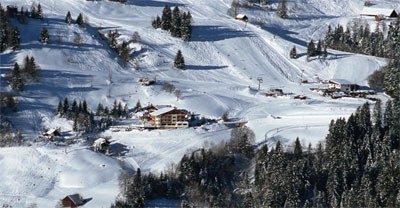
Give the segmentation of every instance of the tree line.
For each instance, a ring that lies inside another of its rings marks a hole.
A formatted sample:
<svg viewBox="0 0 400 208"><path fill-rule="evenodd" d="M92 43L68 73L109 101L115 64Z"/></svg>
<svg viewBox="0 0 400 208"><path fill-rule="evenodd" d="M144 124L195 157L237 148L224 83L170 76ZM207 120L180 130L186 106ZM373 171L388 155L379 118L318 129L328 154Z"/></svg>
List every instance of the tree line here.
<svg viewBox="0 0 400 208"><path fill-rule="evenodd" d="M120 178L121 195L111 207L144 207L149 200L163 198L180 200L182 207L396 207L400 206L400 166L398 162L400 158L400 100L394 99L388 101L384 107L378 100L372 108L368 102L360 107L347 119L340 118L331 122L325 142L320 142L314 150L311 145L303 147L298 137L292 146L286 148L278 141L274 148L269 148L266 144L258 149L254 144L254 133L247 127L236 128L232 130L231 139L224 144L208 149L201 149L184 156L175 168L171 168L165 172L158 174L151 173L142 175L139 168L134 175L125 172ZM247 174L255 172L253 176Z"/></svg>
<svg viewBox="0 0 400 208"><path fill-rule="evenodd" d="M161 17L158 14L156 17L151 23L152 27L156 29L161 28L162 30L169 31L172 36L180 38L186 41L190 40L192 33L192 17L190 12L181 12L178 6L174 7L173 11L170 6L166 5L163 10Z"/></svg>
<svg viewBox="0 0 400 208"><path fill-rule="evenodd" d="M387 27L385 22L382 21L378 22L376 29L372 32L368 24L364 25L354 22L347 25L346 29L340 25L334 28L329 25L325 38L325 42L328 47L338 50L381 57L388 58L388 64L375 72L369 77L369 84L373 87L384 89L386 93L394 98L400 98L400 24L400 19L393 21ZM387 30L387 36L384 35L384 30Z"/></svg>
<svg viewBox="0 0 400 208"><path fill-rule="evenodd" d="M36 63L34 57L25 56L23 65L22 69L19 64L16 62L12 70L7 76L10 88L15 91L20 92L24 90L25 84L27 82L38 81L39 79L39 67Z"/></svg>
<svg viewBox="0 0 400 208"><path fill-rule="evenodd" d="M9 16L11 16L10 7L7 7L8 11L5 11L1 4L0 5L0 52L2 52L9 48L13 50L17 50L19 48L20 44L20 33L17 27L11 24L9 20L8 19Z"/></svg>

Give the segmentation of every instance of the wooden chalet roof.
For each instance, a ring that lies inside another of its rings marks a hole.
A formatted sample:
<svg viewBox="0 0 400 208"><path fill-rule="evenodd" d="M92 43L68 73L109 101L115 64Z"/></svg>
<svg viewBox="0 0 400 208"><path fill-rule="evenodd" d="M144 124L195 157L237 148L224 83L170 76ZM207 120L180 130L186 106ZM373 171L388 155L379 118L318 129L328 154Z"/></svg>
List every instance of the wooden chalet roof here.
<svg viewBox="0 0 400 208"><path fill-rule="evenodd" d="M186 113L186 110L178 109L175 107L165 107L151 113L149 114L152 116L159 116L165 114L174 110L180 111L182 113Z"/></svg>

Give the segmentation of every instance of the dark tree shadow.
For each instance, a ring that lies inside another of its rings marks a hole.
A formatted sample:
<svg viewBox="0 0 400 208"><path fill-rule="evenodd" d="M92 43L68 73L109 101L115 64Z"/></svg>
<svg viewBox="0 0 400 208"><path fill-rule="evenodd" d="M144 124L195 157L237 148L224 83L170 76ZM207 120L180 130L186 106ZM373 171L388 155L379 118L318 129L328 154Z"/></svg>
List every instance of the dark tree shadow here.
<svg viewBox="0 0 400 208"><path fill-rule="evenodd" d="M213 70L226 68L229 66L213 66L207 65L209 66L203 65L186 65L185 68L187 70Z"/></svg>
<svg viewBox="0 0 400 208"><path fill-rule="evenodd" d="M149 0L128 0L127 4L132 5L134 5L144 7L162 7L167 6L167 5L171 7L175 7L176 6L181 7L185 6L185 4L179 3L175 3L159 1Z"/></svg>
<svg viewBox="0 0 400 208"><path fill-rule="evenodd" d="M206 25L200 25L198 26L193 26L192 31L192 36L191 41L217 41L234 38L245 37L252 37L255 35L254 34L248 31L242 31L220 26Z"/></svg>
<svg viewBox="0 0 400 208"><path fill-rule="evenodd" d="M270 25L264 25L262 28L267 31L283 39L294 43L299 45L306 46L307 44L308 43L300 39L292 37L291 35L295 35L294 36L298 35L298 33L288 30L285 30L278 26Z"/></svg>

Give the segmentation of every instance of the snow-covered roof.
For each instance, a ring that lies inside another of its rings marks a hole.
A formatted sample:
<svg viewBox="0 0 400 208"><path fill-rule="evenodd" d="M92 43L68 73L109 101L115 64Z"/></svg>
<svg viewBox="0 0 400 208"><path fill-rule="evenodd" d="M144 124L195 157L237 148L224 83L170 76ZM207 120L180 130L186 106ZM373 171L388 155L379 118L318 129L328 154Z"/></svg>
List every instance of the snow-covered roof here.
<svg viewBox="0 0 400 208"><path fill-rule="evenodd" d="M68 195L67 197L76 205L82 205L83 203L83 199L81 195L77 193L76 194Z"/></svg>
<svg viewBox="0 0 400 208"><path fill-rule="evenodd" d="M103 138L100 138L94 141L94 145L100 145L104 144L109 143L109 141Z"/></svg>
<svg viewBox="0 0 400 208"><path fill-rule="evenodd" d="M175 109L174 107L164 107L166 108L162 108L158 110L151 113L149 114L152 116L158 116L166 113L171 111Z"/></svg>
<svg viewBox="0 0 400 208"><path fill-rule="evenodd" d="M236 19L245 19L248 17L246 15L242 14L238 14L237 16L236 14Z"/></svg>
<svg viewBox="0 0 400 208"><path fill-rule="evenodd" d="M329 81L331 82L339 84L343 84L341 85L345 84L349 85L356 84L349 81L350 80L340 79L333 79Z"/></svg>
<svg viewBox="0 0 400 208"><path fill-rule="evenodd" d="M383 8L365 7L364 7L362 11L361 10L360 15L364 15L368 16L373 15L371 16L382 15L387 17L391 17L393 15L393 11L396 16L398 15L394 9Z"/></svg>
<svg viewBox="0 0 400 208"><path fill-rule="evenodd" d="M59 134L58 130L53 128L54 129L50 129L46 132L44 134L48 135L52 135Z"/></svg>

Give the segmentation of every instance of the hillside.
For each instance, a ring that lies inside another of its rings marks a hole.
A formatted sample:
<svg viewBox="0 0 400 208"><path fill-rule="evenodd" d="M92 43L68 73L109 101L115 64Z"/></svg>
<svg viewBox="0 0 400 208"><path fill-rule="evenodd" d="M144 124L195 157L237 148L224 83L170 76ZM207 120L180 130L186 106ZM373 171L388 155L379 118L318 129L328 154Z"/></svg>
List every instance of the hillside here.
<svg viewBox="0 0 400 208"><path fill-rule="evenodd" d="M8 180L0 186L0 201L22 207L34 203L41 207L54 204L65 195L77 192L93 200L88 202L88 207L108 207L118 194L118 175L121 170L140 167L144 172L159 171L178 161L184 153L205 146L219 143L229 138L230 128L217 123L189 129L115 132L107 129L102 135L111 137L112 142L124 145L126 151L124 155L112 158L92 152L83 141L67 148L33 142L43 129L61 127L62 132L72 135L72 122L55 115L58 102L66 98L87 101L89 109L95 110L99 102L111 107L115 99L132 108L139 99L142 104L171 105L182 108L208 118L219 118L225 112L229 112L230 117L242 120L255 132L257 143L266 143L273 145L278 139L288 146L298 137L306 144L311 142L314 146L325 137L330 120L341 117L347 117L367 100L359 98L330 99L308 89L317 85L317 80L346 79L360 85L366 85L368 76L386 63L385 59L330 50L326 60L316 58L308 63L306 59L306 45L311 39L316 40L323 38L328 25L346 24L350 20L358 18L364 1L327 1L305 0L301 3L289 2L289 19L281 20L273 10L277 5L276 1L271 1L272 11L265 8L245 9L241 11L250 17L248 25L227 15L231 0L196 0L130 0L125 4L105 1L65 0L41 0L44 13L44 21L29 19L27 26L12 20L21 32L21 50L0 53L1 92L9 90L4 78L15 62L22 63L25 56L33 56L41 69L39 82L27 84L26 89L18 97L18 112L5 116L10 119L16 129L23 129L25 138L32 142L32 146L0 148L0 163L5 169L0 175ZM162 13L164 5L177 6L183 11L190 11L193 18L192 40L186 42L151 26L151 20ZM139 62L140 70L136 71L133 64L124 65L98 33L119 30L121 39L129 39L136 30L140 35L140 42L131 45L133 52L131 57ZM69 10L74 21L79 13L83 14L87 23L83 28L75 24L68 25L63 21ZM173 67L173 60L178 50L182 50L187 70L178 70ZM162 90L162 82L171 83L182 92L181 99ZM45 46L37 41L42 27L47 27L52 41ZM291 95L277 97L267 97L263 94L272 88L280 88ZM27 0L2 0L0 4L31 8ZM373 6L400 9L400 2L393 0L384 0ZM157 78L157 84L145 87L138 84L137 80L142 77ZM289 51L295 45L298 51L299 59L289 59ZM74 39L78 33L82 38L81 48L76 46ZM293 95L303 95L309 98L305 100L293 99ZM300 84L301 78L315 84ZM259 91L257 78L263 78Z"/></svg>

